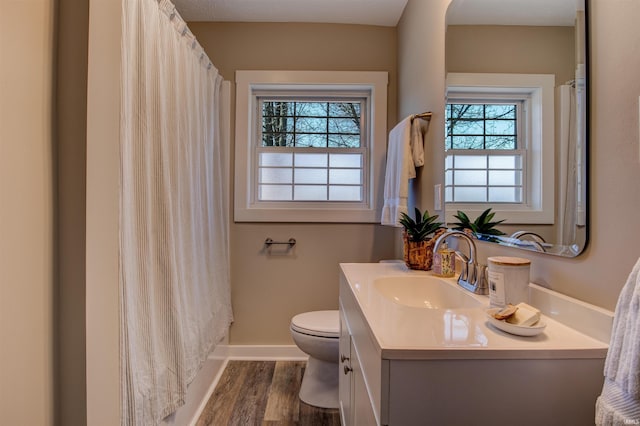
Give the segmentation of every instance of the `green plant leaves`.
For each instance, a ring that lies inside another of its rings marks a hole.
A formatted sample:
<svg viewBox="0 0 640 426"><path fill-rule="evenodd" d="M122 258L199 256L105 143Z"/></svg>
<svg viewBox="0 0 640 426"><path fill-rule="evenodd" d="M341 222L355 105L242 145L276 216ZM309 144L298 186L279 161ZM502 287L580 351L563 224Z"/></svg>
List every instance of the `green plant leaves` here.
<svg viewBox="0 0 640 426"><path fill-rule="evenodd" d="M462 211L457 211L457 214L453 216L459 220L459 222L454 224L455 225L453 229L458 230L470 229L474 234L478 235L482 234L495 236L504 235L506 234L494 227L505 221L505 219L497 221L492 221L495 215L495 212L491 212L491 208L489 208L484 211L473 221Z"/></svg>
<svg viewBox="0 0 640 426"><path fill-rule="evenodd" d="M438 219L438 215L431 216L426 209L423 215L418 208L415 208L414 214L415 216L415 220L407 214L403 212L399 221L407 233L410 240L416 242L428 240L435 231L443 227L443 223L435 221Z"/></svg>

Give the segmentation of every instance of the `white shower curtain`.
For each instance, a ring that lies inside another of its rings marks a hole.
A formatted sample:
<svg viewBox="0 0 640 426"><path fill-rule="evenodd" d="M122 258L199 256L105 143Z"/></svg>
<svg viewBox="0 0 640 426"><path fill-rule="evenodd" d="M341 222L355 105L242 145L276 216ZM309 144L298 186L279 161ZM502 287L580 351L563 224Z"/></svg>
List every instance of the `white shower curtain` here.
<svg viewBox="0 0 640 426"><path fill-rule="evenodd" d="M121 423L128 425L155 425L183 404L187 387L217 343L224 337L232 320L229 282L227 148L221 138L221 77L170 2L165 0L123 0L122 71L120 255L121 325Z"/></svg>
<svg viewBox="0 0 640 426"><path fill-rule="evenodd" d="M560 192L558 238L559 244L569 247L575 244L579 244L578 228L585 225L586 204L584 186L586 177L585 172L585 125L584 121L586 104L585 83L582 67L579 66L576 72L576 79L570 84L566 84L559 87L560 104L560 156L559 160L560 166L559 188Z"/></svg>
<svg viewBox="0 0 640 426"><path fill-rule="evenodd" d="M560 172L558 188L560 192L559 203L558 243L567 247L574 243L576 239L577 177L577 165L576 150L578 139L576 117L576 98L575 89L572 84L566 84L559 87L560 105L560 151L559 164Z"/></svg>

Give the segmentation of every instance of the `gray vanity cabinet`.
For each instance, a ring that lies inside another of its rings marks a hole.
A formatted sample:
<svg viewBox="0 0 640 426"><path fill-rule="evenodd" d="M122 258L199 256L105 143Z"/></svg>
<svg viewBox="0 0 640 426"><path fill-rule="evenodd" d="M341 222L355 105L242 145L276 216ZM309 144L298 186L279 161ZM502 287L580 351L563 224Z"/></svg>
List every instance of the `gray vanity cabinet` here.
<svg viewBox="0 0 640 426"><path fill-rule="evenodd" d="M361 426L378 425L365 380L360 354L364 350L361 336L353 336L351 323L358 323L357 319L349 322L341 300L340 317L340 335L339 392L341 421L343 426L355 425ZM378 377L378 383L380 375L373 371L369 374ZM357 329L362 325L354 324Z"/></svg>
<svg viewBox="0 0 640 426"><path fill-rule="evenodd" d="M523 426L588 424L593 420L595 400L602 386L602 373L605 352L597 341L591 343L598 348L592 350L559 349L555 350L511 350L484 348L478 350L450 347L422 349L406 346L381 345L363 313L361 303L369 303L373 295L366 291L364 280L354 281L353 289L343 274L340 281L340 375L339 388L340 406L343 426L379 426L470 425L516 424ZM554 338L554 333L589 342L587 338L556 323L538 346ZM503 338L523 345L529 342L523 338L501 337L496 331L480 329L487 326L479 322L473 330L491 335L493 339ZM383 329L390 327L383 312L376 312L374 328ZM424 324L415 332L432 333L434 328ZM357 300L354 291L359 292Z"/></svg>

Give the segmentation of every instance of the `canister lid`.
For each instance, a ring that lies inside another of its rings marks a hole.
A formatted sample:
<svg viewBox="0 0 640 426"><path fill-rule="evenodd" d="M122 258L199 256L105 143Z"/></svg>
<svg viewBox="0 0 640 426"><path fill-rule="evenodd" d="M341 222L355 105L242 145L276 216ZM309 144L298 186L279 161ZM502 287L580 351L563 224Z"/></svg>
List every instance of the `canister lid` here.
<svg viewBox="0 0 640 426"><path fill-rule="evenodd" d="M488 262L498 265L521 266L530 265L531 261L528 259L515 257L501 256L497 256L493 257L488 257Z"/></svg>

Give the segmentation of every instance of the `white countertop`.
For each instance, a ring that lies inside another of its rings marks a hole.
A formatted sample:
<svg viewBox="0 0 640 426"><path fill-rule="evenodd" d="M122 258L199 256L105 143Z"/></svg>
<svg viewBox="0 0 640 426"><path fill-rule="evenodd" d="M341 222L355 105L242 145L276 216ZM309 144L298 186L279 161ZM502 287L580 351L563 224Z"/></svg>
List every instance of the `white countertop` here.
<svg viewBox="0 0 640 426"><path fill-rule="evenodd" d="M479 307L460 309L431 309L401 305L383 297L373 284L376 279L383 277L399 277L433 275L429 272L409 270L403 263L342 263L341 269L349 289L354 296L358 306L368 325L370 333L377 344L383 358L388 359L518 359L605 358L608 344L586 330L579 331L566 325L569 321L559 322L563 316L558 313L556 304L553 312L546 312L543 306L535 306L543 312L542 320L548 325L541 334L531 337L521 337L498 330L489 324L486 311L489 307L489 296L473 295L460 287L454 278L444 280L455 288L470 295L481 303ZM588 320L602 322L600 329L606 329L614 314L593 306L594 316ZM576 300L576 304L589 316L591 315L589 306ZM570 298L556 293L564 303L573 306ZM545 289L545 297L554 299L553 291Z"/></svg>

